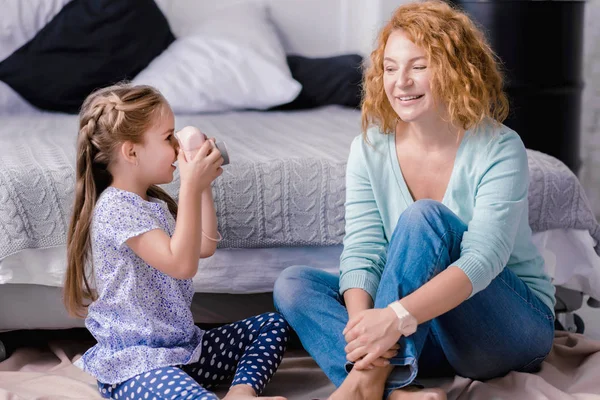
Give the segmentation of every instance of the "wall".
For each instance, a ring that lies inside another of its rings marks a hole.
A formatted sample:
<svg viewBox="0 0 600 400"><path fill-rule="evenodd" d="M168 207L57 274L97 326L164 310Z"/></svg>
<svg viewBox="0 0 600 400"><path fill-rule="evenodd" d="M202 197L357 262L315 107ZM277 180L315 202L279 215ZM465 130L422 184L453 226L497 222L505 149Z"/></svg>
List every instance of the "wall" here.
<svg viewBox="0 0 600 400"><path fill-rule="evenodd" d="M600 0L588 0L586 4L584 35L584 72L585 86L582 98L581 144L581 157L583 164L579 176L596 216L600 217ZM400 0L379 0L379 18L382 22L391 14L396 6L404 2Z"/></svg>

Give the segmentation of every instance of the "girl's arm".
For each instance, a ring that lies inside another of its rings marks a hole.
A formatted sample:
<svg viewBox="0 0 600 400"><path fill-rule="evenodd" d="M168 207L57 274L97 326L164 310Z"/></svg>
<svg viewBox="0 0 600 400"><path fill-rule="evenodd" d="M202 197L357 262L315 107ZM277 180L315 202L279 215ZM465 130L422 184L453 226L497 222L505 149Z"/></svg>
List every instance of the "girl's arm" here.
<svg viewBox="0 0 600 400"><path fill-rule="evenodd" d="M134 252L148 264L166 274L177 279L190 279L196 274L198 267L198 261L201 256L201 243L205 240L202 236L202 225L201 192L192 190L182 186L180 191L178 212L175 229L172 238L162 229L155 229L129 239L125 242Z"/></svg>
<svg viewBox="0 0 600 400"><path fill-rule="evenodd" d="M200 258L207 258L211 256L215 253L217 245L220 235L217 228L218 228L217 219L211 187L209 186L203 190L201 197L202 231Z"/></svg>
<svg viewBox="0 0 600 400"><path fill-rule="evenodd" d="M207 227L213 226L216 232L216 218L211 194L203 194L210 191L210 183L222 173L221 165L223 160L218 151L209 153L211 147L207 140L191 163L186 162L181 151L178 157L182 171L182 182L180 190L178 212L174 233L171 238L164 230L155 229L128 239L126 243L134 252L148 264L176 279L190 279L197 273L198 261L202 255L205 247L204 242L210 242L202 234L205 203L215 219L208 218ZM210 202L203 200L210 195Z"/></svg>

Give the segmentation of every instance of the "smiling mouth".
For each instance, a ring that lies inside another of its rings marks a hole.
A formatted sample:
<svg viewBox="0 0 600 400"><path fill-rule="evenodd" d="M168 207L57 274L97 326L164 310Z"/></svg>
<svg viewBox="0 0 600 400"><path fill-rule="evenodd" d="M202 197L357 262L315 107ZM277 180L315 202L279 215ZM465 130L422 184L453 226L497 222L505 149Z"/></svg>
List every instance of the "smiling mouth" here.
<svg viewBox="0 0 600 400"><path fill-rule="evenodd" d="M403 96L395 97L401 101L410 101L422 98L425 95L415 95L411 96Z"/></svg>

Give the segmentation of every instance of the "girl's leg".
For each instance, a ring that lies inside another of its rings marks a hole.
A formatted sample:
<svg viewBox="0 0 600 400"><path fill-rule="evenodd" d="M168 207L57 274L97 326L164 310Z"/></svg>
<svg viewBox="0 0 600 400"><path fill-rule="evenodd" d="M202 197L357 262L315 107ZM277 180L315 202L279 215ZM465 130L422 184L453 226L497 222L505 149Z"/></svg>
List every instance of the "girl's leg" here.
<svg viewBox="0 0 600 400"><path fill-rule="evenodd" d="M119 399L145 399L154 400L170 399L181 400L185 399L204 400L218 400L217 396L204 388L187 374L179 368L175 367L164 367L141 374L124 382L117 384L105 384L98 382L98 386L100 393L104 398Z"/></svg>
<svg viewBox="0 0 600 400"><path fill-rule="evenodd" d="M289 338L289 325L281 316L275 313L267 313L242 320L232 324L209 330L204 334L202 353L199 362L181 367L204 387L211 388L233 377L231 386L246 385L250 387L258 394L262 392L281 363Z"/></svg>
<svg viewBox="0 0 600 400"><path fill-rule="evenodd" d="M413 384L418 373L429 375L441 375L454 372L465 377L481 380L501 376L513 370L529 371L538 366L551 349L554 331L552 311L510 270L506 268L485 289L446 314L420 325L414 335L400 338L401 352L391 361L395 367L388 379L387 391ZM416 290L459 258L462 237L467 227L457 216L440 203L432 201L418 201L403 213L390 242L387 263L382 276L375 303L375 308L382 308Z"/></svg>

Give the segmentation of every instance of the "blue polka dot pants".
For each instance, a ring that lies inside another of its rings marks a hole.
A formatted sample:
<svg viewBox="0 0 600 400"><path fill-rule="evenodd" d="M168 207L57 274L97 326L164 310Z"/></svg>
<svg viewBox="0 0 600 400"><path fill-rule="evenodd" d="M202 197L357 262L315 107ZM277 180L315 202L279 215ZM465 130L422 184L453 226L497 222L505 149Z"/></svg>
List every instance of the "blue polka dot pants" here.
<svg viewBox="0 0 600 400"><path fill-rule="evenodd" d="M258 395L262 392L281 363L289 337L290 328L286 321L277 313L266 313L207 331L204 335L201 357L197 363L180 366L165 367L143 373L119 384L104 384L98 381L98 387L103 398L124 399L185 399L218 400L218 398L210 389L232 379L231 386L242 384L251 386Z"/></svg>

